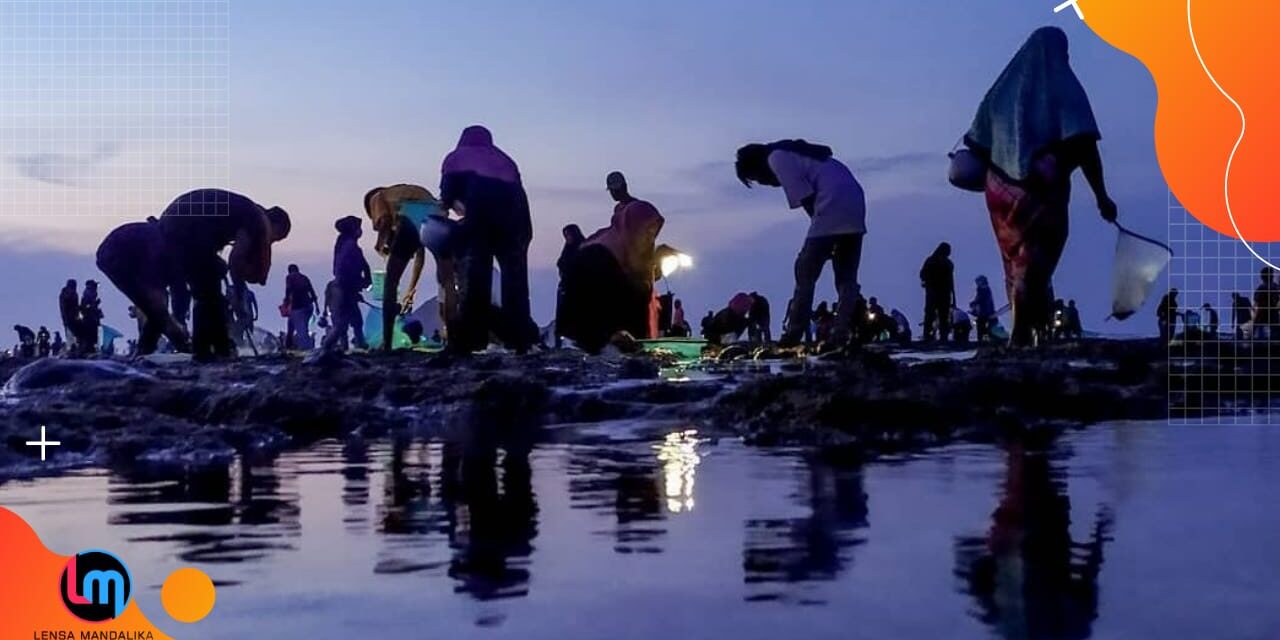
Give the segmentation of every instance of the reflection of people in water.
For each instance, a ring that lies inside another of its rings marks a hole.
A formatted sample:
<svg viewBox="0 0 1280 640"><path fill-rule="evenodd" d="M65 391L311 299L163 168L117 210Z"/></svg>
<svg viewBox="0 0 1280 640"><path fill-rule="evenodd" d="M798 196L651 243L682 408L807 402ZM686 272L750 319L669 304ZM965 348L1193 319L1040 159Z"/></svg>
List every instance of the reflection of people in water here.
<svg viewBox="0 0 1280 640"><path fill-rule="evenodd" d="M404 438L393 439L391 455L384 485L384 497L380 515L382 534L425 534L433 531L429 500L431 491L429 480L429 468L425 461L414 459L412 455L418 451Z"/></svg>
<svg viewBox="0 0 1280 640"><path fill-rule="evenodd" d="M964 581L964 589L980 604L980 619L1004 638L1046 638L1080 640L1091 637L1092 625L1098 614L1098 577L1103 560L1103 549L1112 521L1105 509L1096 517L1089 540L1079 543L1072 540L1070 529L1070 503L1059 470L1054 469L1047 454L1025 451L1021 445L1009 446L1003 497L992 516L992 526L987 536L958 538L956 575Z"/></svg>
<svg viewBox="0 0 1280 640"><path fill-rule="evenodd" d="M846 550L863 542L855 533L868 525L867 498L860 469L836 467L816 460L810 462L807 491L810 514L803 518L773 519L755 519L747 521L743 558L744 582L754 587L746 599L750 601L765 601L791 598L782 585L789 583L809 583L835 580L849 561Z"/></svg>
<svg viewBox="0 0 1280 640"><path fill-rule="evenodd" d="M655 554L663 551L660 541L666 534L662 487L660 479L649 452L642 454L607 448L595 449L585 447L576 449L569 459L569 488L573 507L615 517L614 550L620 554L643 553Z"/></svg>
<svg viewBox="0 0 1280 640"><path fill-rule="evenodd" d="M484 451L447 444L444 449L442 498L449 507L450 543L455 552L448 574L459 582L458 591L468 593L478 601L527 596L530 575L527 566L537 532L537 505L532 490L528 448L507 447L499 463L496 447ZM461 509L466 509L466 519L456 516ZM498 477L498 464L502 467L501 482Z"/></svg>

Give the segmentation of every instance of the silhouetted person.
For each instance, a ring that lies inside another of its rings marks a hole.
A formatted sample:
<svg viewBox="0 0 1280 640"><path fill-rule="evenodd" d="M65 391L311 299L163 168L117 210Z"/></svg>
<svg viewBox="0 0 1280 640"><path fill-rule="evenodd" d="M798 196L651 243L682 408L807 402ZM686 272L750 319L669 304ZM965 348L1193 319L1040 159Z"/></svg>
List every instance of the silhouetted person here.
<svg viewBox="0 0 1280 640"><path fill-rule="evenodd" d="M968 314L959 308L953 308L951 311L950 327L954 341L959 344L967 344L969 341L969 335L972 330L973 326Z"/></svg>
<svg viewBox="0 0 1280 640"><path fill-rule="evenodd" d="M748 327L748 315L751 303L749 295L745 293L738 293L729 302L725 308L715 313L707 328L707 341L712 344L720 344L729 339L736 342Z"/></svg>
<svg viewBox="0 0 1280 640"><path fill-rule="evenodd" d="M752 303L748 315L750 340L754 342L770 342L772 338L770 326L771 322L770 306L768 300L757 292L750 292Z"/></svg>
<svg viewBox="0 0 1280 640"><path fill-rule="evenodd" d="M978 276L975 280L975 296L970 305L970 313L976 318L977 338L979 343L994 339L992 332L997 321L997 317L993 293L985 276Z"/></svg>
<svg viewBox="0 0 1280 640"><path fill-rule="evenodd" d="M1074 299L1068 301L1065 311L1065 334L1068 339L1073 339L1077 340L1083 338L1084 334L1080 315Z"/></svg>
<svg viewBox="0 0 1280 640"><path fill-rule="evenodd" d="M1176 330L1176 325L1179 312L1177 296L1179 291L1175 287L1163 296L1156 310L1161 341L1166 344L1170 342Z"/></svg>
<svg viewBox="0 0 1280 640"><path fill-rule="evenodd" d="M896 342L902 344L909 344L913 336L912 328L908 318L900 310L895 308L890 313L896 327L892 337Z"/></svg>
<svg viewBox="0 0 1280 640"><path fill-rule="evenodd" d="M310 279L301 273L297 264L289 264L285 284L285 299L289 312L286 340L286 349L309 349L313 346L310 342L309 330L310 320L319 308L319 301Z"/></svg>
<svg viewBox="0 0 1280 640"><path fill-rule="evenodd" d="M708 311L706 315L702 318L700 325L700 335L705 339L710 339L714 323L714 312Z"/></svg>
<svg viewBox="0 0 1280 640"><path fill-rule="evenodd" d="M35 334L30 328L23 325L14 325L14 330L18 336L18 348L15 354L24 358L31 358L35 356L36 348L35 344L36 340Z"/></svg>
<svg viewBox="0 0 1280 640"><path fill-rule="evenodd" d="M36 336L36 348L38 357L44 358L50 356L52 351L51 336L49 330L44 326L40 326Z"/></svg>
<svg viewBox="0 0 1280 640"><path fill-rule="evenodd" d="M1246 338L1245 327L1253 321L1253 310L1250 300L1245 296L1237 292L1232 292L1232 299L1233 321L1236 340L1242 340Z"/></svg>
<svg viewBox="0 0 1280 640"><path fill-rule="evenodd" d="M371 269L358 243L362 235L361 220L353 216L347 216L337 221L334 226L339 235L335 243L333 263L333 274L336 285L331 311L331 329L323 345L325 349L332 349L347 341L348 330L353 333L353 343L356 348L367 348L363 328L364 324L359 304L362 299L361 292L372 284Z"/></svg>
<svg viewBox="0 0 1280 640"><path fill-rule="evenodd" d="M66 344L60 331L54 331L51 347L51 352L54 357L61 356L66 347Z"/></svg>
<svg viewBox="0 0 1280 640"><path fill-rule="evenodd" d="M1275 271L1268 265L1260 271L1260 283L1255 291L1254 300L1254 337L1269 340L1273 339L1273 334L1280 323L1280 288L1275 279Z"/></svg>
<svg viewBox="0 0 1280 640"><path fill-rule="evenodd" d="M74 352L77 348L75 341L81 330L80 313L80 299L76 280L70 278L61 290L59 296L59 307L61 318L67 337L73 341L71 347Z"/></svg>
<svg viewBox="0 0 1280 640"><path fill-rule="evenodd" d="M897 335L897 323L883 308L876 297L871 297L868 301L866 317L864 325L866 329L867 341L878 341L882 335L887 335L892 339Z"/></svg>
<svg viewBox="0 0 1280 640"><path fill-rule="evenodd" d="M1215 340L1219 337L1218 335L1220 327L1220 319L1218 311L1206 302L1201 306L1205 313L1207 325L1206 326L1206 339Z"/></svg>
<svg viewBox="0 0 1280 640"><path fill-rule="evenodd" d="M951 311L955 306L954 265L950 259L951 249L950 243L942 242L924 262L919 273L921 284L925 292L924 340L931 341L936 337L942 341L946 341L949 334Z"/></svg>
<svg viewBox="0 0 1280 640"><path fill-rule="evenodd" d="M97 250L97 266L145 315L147 324L139 342L139 354L154 353L162 333L177 350L191 350L196 359L203 361L234 355L234 345L229 336L223 282L228 272L232 280L264 285L271 267L271 244L287 237L291 227L288 213L277 207L266 209L242 195L218 189L204 189L186 193L170 203L158 220L123 225L110 233ZM182 323L194 298L190 344ZM229 261L222 260L220 253L231 245Z"/></svg>
<svg viewBox="0 0 1280 640"><path fill-rule="evenodd" d="M464 352L480 351L488 346L491 332L502 336L507 347L521 353L537 342L536 327L531 320L529 295L527 253L533 234L529 204L517 164L493 143L492 134L483 126L470 126L463 131L456 148L443 161L440 196L441 207L446 212L456 209L461 215L465 246L461 253L462 283L458 327L449 331L449 349ZM496 318L492 312L492 272L495 259L501 272L501 316Z"/></svg>
<svg viewBox="0 0 1280 640"><path fill-rule="evenodd" d="M670 337L689 337L691 334L691 328L686 319L682 301L679 299L673 299L672 321L669 333Z"/></svg>
<svg viewBox="0 0 1280 640"><path fill-rule="evenodd" d="M83 353L92 354L97 352L100 327L103 317L97 283L93 280L88 280L85 284L80 303L80 334L77 340Z"/></svg>
<svg viewBox="0 0 1280 640"><path fill-rule="evenodd" d="M748 188L753 183L783 188L789 209L803 209L810 218L809 230L795 263L795 288L791 310L796 315L787 321L788 333L781 338L780 345L786 347L799 345L811 314L815 286L827 262L831 261L838 295L838 307L829 340L839 346L850 342L855 319L854 302L859 293L858 274L866 228L865 220L866 210L864 190L848 167L835 158L830 147L808 143L803 140L783 140L768 144L750 144L738 149L735 167L737 176Z"/></svg>
<svg viewBox="0 0 1280 640"><path fill-rule="evenodd" d="M252 348L253 352L257 353L256 343L254 337L254 327L259 318L259 309L256 296L245 282L232 282L229 287L228 294L228 300L234 328L234 336L237 341L245 343Z"/></svg>
<svg viewBox="0 0 1280 640"><path fill-rule="evenodd" d="M565 297L565 281L569 270L585 238L579 226L575 224L568 224L562 230L564 244L556 264L559 277L557 292L554 345L557 349L562 346L564 333L571 321L568 316Z"/></svg>
<svg viewBox="0 0 1280 640"><path fill-rule="evenodd" d="M424 266L427 250L421 239L422 229L438 201L426 188L408 183L371 189L364 197L364 207L376 237L374 250L386 259L382 291L374 294L381 297L382 311L382 349L391 350L397 321L399 315L412 312L417 289ZM459 287L457 242L451 242L432 252L437 268L437 280L439 287L441 320L448 327L457 321ZM411 262L412 266L409 284L402 298L399 294L400 281Z"/></svg>

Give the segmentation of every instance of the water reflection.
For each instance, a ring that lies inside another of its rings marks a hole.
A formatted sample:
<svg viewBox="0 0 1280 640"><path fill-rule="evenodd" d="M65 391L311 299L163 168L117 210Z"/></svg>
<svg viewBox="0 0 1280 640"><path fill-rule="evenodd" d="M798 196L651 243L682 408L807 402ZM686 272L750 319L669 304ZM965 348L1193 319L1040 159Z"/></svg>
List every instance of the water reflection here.
<svg viewBox="0 0 1280 640"><path fill-rule="evenodd" d="M850 550L866 541L861 533L868 525L868 507L861 469L829 464L819 460L811 460L798 466L802 474L797 499L809 509L807 516L791 518L751 519L746 521L743 560L744 581L748 588L745 600L750 601L780 601L795 604L821 604L825 601L816 588L821 583L835 580L852 561Z"/></svg>
<svg viewBox="0 0 1280 640"><path fill-rule="evenodd" d="M1112 522L1109 510L1103 506L1093 518L1087 539L1076 543L1070 531L1070 503L1064 474L1046 452L1029 451L1017 444L1007 448L1005 479L999 505L992 515L992 525L987 535L960 537L956 540L956 575L977 606L973 614L1001 637L1012 639L1037 638L1072 640L1089 638L1098 613L1098 579Z"/></svg>
<svg viewBox="0 0 1280 640"><path fill-rule="evenodd" d="M537 504L532 489L532 474L528 450L517 448L508 449L500 457L496 449L462 452L459 447L445 446L442 491L450 513L449 543L454 552L448 574L457 581L455 591L468 594L480 601L525 596L529 590L529 560L537 533Z"/></svg>
<svg viewBox="0 0 1280 640"><path fill-rule="evenodd" d="M654 462L648 451L634 451L618 448L594 447L573 448L569 453L568 466L570 505L576 509L586 509L603 516L612 516L613 526L607 530L596 530L596 534L611 537L614 541L614 551L618 553L662 553L661 539L666 535L664 504Z"/></svg>
<svg viewBox="0 0 1280 640"><path fill-rule="evenodd" d="M138 470L114 473L108 480L108 504L115 508L108 515L108 525L135 527L148 532L128 538L132 542L176 542L178 557L189 563L238 563L260 560L274 552L294 549L292 540L301 534L299 494L296 488L296 470L284 470L289 477L283 478L275 464L238 461L226 468L177 477Z"/></svg>
<svg viewBox="0 0 1280 640"><path fill-rule="evenodd" d="M695 474L701 459L698 449L700 443L696 430L685 430L669 433L659 445L655 446L658 461L662 463L666 507L669 512L676 513L692 511L695 505L694 496Z"/></svg>

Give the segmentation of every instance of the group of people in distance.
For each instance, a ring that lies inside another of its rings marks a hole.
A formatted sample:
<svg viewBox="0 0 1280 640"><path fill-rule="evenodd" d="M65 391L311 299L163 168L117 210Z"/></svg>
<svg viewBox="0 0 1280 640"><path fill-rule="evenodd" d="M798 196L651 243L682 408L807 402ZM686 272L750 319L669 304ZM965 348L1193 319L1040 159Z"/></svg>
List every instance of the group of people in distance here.
<svg viewBox="0 0 1280 640"><path fill-rule="evenodd" d="M397 318L409 310L429 252L435 261L448 348L462 353L484 349L494 340L521 354L540 340L530 313L527 252L534 233L530 207L517 163L497 146L487 128L472 125L442 163L438 198L421 185L399 184L372 189L364 198L364 211L376 236L375 251L386 259L386 277L382 285L382 348L390 349ZM1108 195L1097 145L1100 135L1088 97L1069 65L1067 35L1057 28L1035 30L982 99L963 144L987 166L983 190L1003 260L1006 288L1012 307L1011 343L1026 346L1052 335L1055 310L1050 282L1066 242L1071 174L1082 169L1105 220L1115 221L1117 207ZM157 217L111 231L98 250L98 268L132 301L142 318L138 353L153 352L161 336L200 359L214 359L232 354L222 284L228 276L233 291L265 283L271 265L272 245L290 236L290 214L227 191L206 188L180 196ZM860 297L858 277L867 225L864 188L830 147L797 139L746 145L737 150L735 171L742 184L781 188L789 209L805 211L811 222L795 263L795 285L779 340L781 347L800 346L811 326L815 284L830 261L838 292L828 344L839 349L850 342ZM605 186L615 202L610 224L587 236L575 225L565 227L555 331L587 352L597 352L623 332L635 338L658 338L656 281L661 278L661 258L676 251L656 243L666 221L655 205L632 195L624 175L609 173ZM360 325L359 294L373 282L359 246L361 219L349 216L336 221L330 337L323 346L332 348ZM949 315L956 304L947 244L942 244L920 272L926 292L926 335L946 336ZM759 300L742 293L729 302L730 320L761 312ZM290 309L315 311L315 292L301 290L289 294ZM994 305L979 281L979 323L994 319ZM499 269L501 293L496 303L491 289L495 263ZM408 293L399 297L400 280L412 263ZM194 299L190 337L181 322ZM227 261L219 256L230 245Z"/></svg>

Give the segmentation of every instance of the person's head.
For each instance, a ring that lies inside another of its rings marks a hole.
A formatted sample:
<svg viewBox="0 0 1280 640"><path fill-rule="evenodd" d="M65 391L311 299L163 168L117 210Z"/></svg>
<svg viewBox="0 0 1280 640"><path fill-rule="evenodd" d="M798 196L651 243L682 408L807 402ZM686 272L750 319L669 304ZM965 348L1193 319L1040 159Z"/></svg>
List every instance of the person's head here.
<svg viewBox="0 0 1280 640"><path fill-rule="evenodd" d="M1033 51L1045 56L1060 57L1065 60L1069 60L1069 40L1065 31L1058 27L1046 26L1033 31L1023 46L1023 51Z"/></svg>
<svg viewBox="0 0 1280 640"><path fill-rule="evenodd" d="M780 187L780 182L768 163L768 157L772 150L769 145L754 143L741 147L737 152L735 167L737 177L744 185L750 188L753 182L767 186Z"/></svg>
<svg viewBox="0 0 1280 640"><path fill-rule="evenodd" d="M277 206L266 210L266 215L270 226L271 242L278 242L284 240L289 234L291 230L291 221L287 211Z"/></svg>
<svg viewBox="0 0 1280 640"><path fill-rule="evenodd" d="M938 245L933 254L935 257L944 258L950 258L952 250L951 245L947 242L943 242Z"/></svg>
<svg viewBox="0 0 1280 640"><path fill-rule="evenodd" d="M988 279L984 276L980 275L975 278L976 286L980 288L989 287L989 283Z"/></svg>
<svg viewBox="0 0 1280 640"><path fill-rule="evenodd" d="M94 280L87 280L85 283L85 287L86 291L92 290L96 290L99 284Z"/></svg>
<svg viewBox="0 0 1280 640"><path fill-rule="evenodd" d="M869 298L869 304L874 305L878 304L878 300L877 297L873 297Z"/></svg>
<svg viewBox="0 0 1280 640"><path fill-rule="evenodd" d="M53 334L54 338L57 339L61 339L61 335L60 331L55 330Z"/></svg>
<svg viewBox="0 0 1280 640"><path fill-rule="evenodd" d="M577 244L584 241L585 237L579 225L575 224L567 224L562 230L563 237L566 243L573 244Z"/></svg>
<svg viewBox="0 0 1280 640"><path fill-rule="evenodd" d="M492 133L485 127L481 125L473 125L464 129L459 140L458 147L489 147L494 146Z"/></svg>
<svg viewBox="0 0 1280 640"><path fill-rule="evenodd" d="M624 202L630 198L627 181L624 175L620 171L615 171L608 174L606 178L606 188L615 202Z"/></svg>
<svg viewBox="0 0 1280 640"><path fill-rule="evenodd" d="M362 222L358 217L352 216L346 216L335 221L335 228L341 237L357 239L362 236Z"/></svg>
<svg viewBox="0 0 1280 640"><path fill-rule="evenodd" d="M1169 296L1171 300L1176 300L1179 293L1178 288L1171 288L1169 292Z"/></svg>
<svg viewBox="0 0 1280 640"><path fill-rule="evenodd" d="M673 307L676 309L682 309L682 301L679 299L675 299L673 302Z"/></svg>
<svg viewBox="0 0 1280 640"><path fill-rule="evenodd" d="M1074 309L1076 306L1076 302L1073 298L1068 301L1068 307Z"/></svg>
<svg viewBox="0 0 1280 640"><path fill-rule="evenodd" d="M77 288L77 281L74 279L67 279L65 287L73 290Z"/></svg>
<svg viewBox="0 0 1280 640"><path fill-rule="evenodd" d="M1268 283L1272 281L1274 277L1275 272L1273 268L1269 266L1261 268L1260 277L1262 281Z"/></svg>
<svg viewBox="0 0 1280 640"><path fill-rule="evenodd" d="M296 274L300 273L300 269L298 265L294 264L290 264L287 268L287 272L292 275L292 274Z"/></svg>

